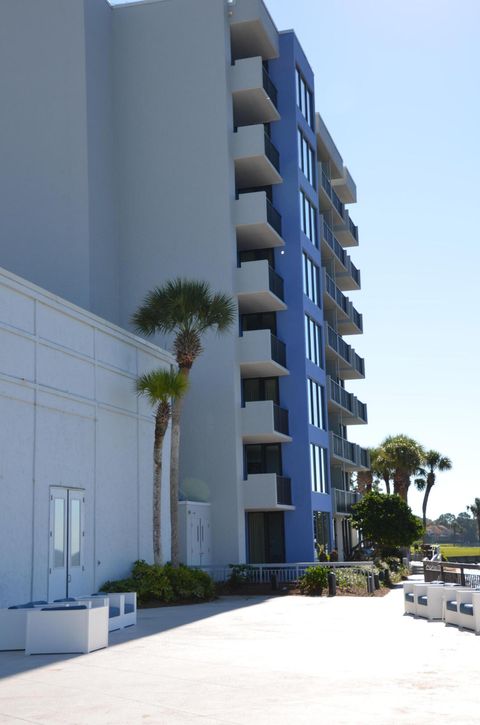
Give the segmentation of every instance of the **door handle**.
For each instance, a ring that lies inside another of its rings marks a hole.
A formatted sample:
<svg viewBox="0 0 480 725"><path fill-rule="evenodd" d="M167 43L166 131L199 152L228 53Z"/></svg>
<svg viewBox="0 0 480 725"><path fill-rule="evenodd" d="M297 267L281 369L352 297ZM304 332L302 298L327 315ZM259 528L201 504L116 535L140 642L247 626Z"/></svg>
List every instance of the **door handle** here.
<svg viewBox="0 0 480 725"><path fill-rule="evenodd" d="M67 579L68 583L71 583L71 576L69 573Z"/></svg>

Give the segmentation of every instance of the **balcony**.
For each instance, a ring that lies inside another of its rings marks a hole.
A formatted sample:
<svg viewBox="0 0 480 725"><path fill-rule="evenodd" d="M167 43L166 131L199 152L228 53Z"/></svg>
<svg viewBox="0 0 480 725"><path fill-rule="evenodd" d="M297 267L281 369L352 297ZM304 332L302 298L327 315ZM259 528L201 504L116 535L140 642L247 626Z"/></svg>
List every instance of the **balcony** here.
<svg viewBox="0 0 480 725"><path fill-rule="evenodd" d="M360 493L353 491L347 491L335 488L333 488L334 508L334 514L350 515L352 512L352 506L360 501L361 497Z"/></svg>
<svg viewBox="0 0 480 725"><path fill-rule="evenodd" d="M343 172L341 178L336 178L332 179L332 185L337 193L341 201L346 204L351 203L356 203L357 199L356 185L347 167L343 167Z"/></svg>
<svg viewBox="0 0 480 725"><path fill-rule="evenodd" d="M246 511L291 510L295 508L292 504L291 479L272 473L248 475L247 480L242 483L244 498L244 507Z"/></svg>
<svg viewBox="0 0 480 725"><path fill-rule="evenodd" d="M342 290L359 290L361 285L360 273L334 234L332 230L325 220L323 220L321 237L322 241L322 261L325 267L328 263L332 264L335 271L335 281L338 287Z"/></svg>
<svg viewBox="0 0 480 725"><path fill-rule="evenodd" d="M320 163L319 173L320 183L319 203L321 212L323 213L331 211L334 221L334 229L336 230L337 226L343 228L345 215L346 211L344 206L333 187L332 183L325 165Z"/></svg>
<svg viewBox="0 0 480 725"><path fill-rule="evenodd" d="M330 433L330 456L333 463L341 464L344 469L352 471L368 469L370 464L368 451L353 443L335 434Z"/></svg>
<svg viewBox="0 0 480 725"><path fill-rule="evenodd" d="M288 411L279 407L272 402L273 401L261 401L247 402L241 411L242 439L245 444L258 443L288 443L292 440L289 434L288 415Z"/></svg>
<svg viewBox="0 0 480 725"><path fill-rule="evenodd" d="M344 168L343 160L321 116L317 112L315 120L315 126L317 145L317 152L318 158L325 162L328 162L335 178L342 176Z"/></svg>
<svg viewBox="0 0 480 725"><path fill-rule="evenodd" d="M359 241L358 232L358 228L350 218L348 210L344 209L343 221L342 221L334 225L334 232L344 247L358 246Z"/></svg>
<svg viewBox="0 0 480 725"><path fill-rule="evenodd" d="M250 188L277 184L283 182L279 172L279 155L278 151L266 133L262 125L240 127L233 135L233 153L235 168L235 179L237 188Z"/></svg>
<svg viewBox="0 0 480 725"><path fill-rule="evenodd" d="M368 422L367 413L367 406L356 398L356 396L346 390L329 376L328 381L328 410L340 414L342 419L342 423L346 425L355 424L365 424Z"/></svg>
<svg viewBox="0 0 480 725"><path fill-rule="evenodd" d="M240 313L268 312L285 310L286 306L284 302L284 280L269 265L267 259L242 263L236 274L236 288Z"/></svg>
<svg viewBox="0 0 480 725"><path fill-rule="evenodd" d="M244 332L239 339L239 361L242 378L261 377L274 377L288 375L289 371L286 367L286 348L284 343L277 338L268 330L255 330Z"/></svg>
<svg viewBox="0 0 480 725"><path fill-rule="evenodd" d="M239 250L248 250L284 246L285 242L282 238L282 223L281 216L271 203L264 191L239 194L239 198L235 201L234 214L237 236L237 246Z"/></svg>
<svg viewBox="0 0 480 725"><path fill-rule="evenodd" d="M278 34L275 25L264 4L261 0L241 0L241 3L229 2L227 6L229 11L232 59L247 58L254 56L261 56L265 59L272 59L279 56L279 43Z"/></svg>
<svg viewBox="0 0 480 725"><path fill-rule="evenodd" d="M326 355L327 359L336 363L337 367L337 375L341 380L352 379L361 379L365 377L365 368L364 361L341 337L328 323L326 326Z"/></svg>
<svg viewBox="0 0 480 725"><path fill-rule="evenodd" d="M363 320L362 316L355 308L352 303L341 291L337 286L332 278L325 271L324 276L324 306L326 310L333 309L336 315L336 326L340 335L362 334L363 330Z"/></svg>
<svg viewBox="0 0 480 725"><path fill-rule="evenodd" d="M280 116L277 109L277 90L264 67L260 56L237 61L231 68L231 87L233 100L234 126L239 127L268 123L279 120Z"/></svg>

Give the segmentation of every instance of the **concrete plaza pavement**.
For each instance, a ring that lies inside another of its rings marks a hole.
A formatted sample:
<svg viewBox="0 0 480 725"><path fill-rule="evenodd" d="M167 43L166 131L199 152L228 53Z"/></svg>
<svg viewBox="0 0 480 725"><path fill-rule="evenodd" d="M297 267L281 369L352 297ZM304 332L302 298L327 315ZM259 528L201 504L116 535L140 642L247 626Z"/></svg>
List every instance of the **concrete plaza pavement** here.
<svg viewBox="0 0 480 725"><path fill-rule="evenodd" d="M383 598L308 598L291 596L271 598L224 598L208 604L140 611L138 627L110 634L110 648L83 656L25 656L22 652L0 653L0 723L56 725L135 725L139 724L186 725L299 725L315 723L403 724L480 723L480 637L444 625L403 616L402 592L396 589Z"/></svg>

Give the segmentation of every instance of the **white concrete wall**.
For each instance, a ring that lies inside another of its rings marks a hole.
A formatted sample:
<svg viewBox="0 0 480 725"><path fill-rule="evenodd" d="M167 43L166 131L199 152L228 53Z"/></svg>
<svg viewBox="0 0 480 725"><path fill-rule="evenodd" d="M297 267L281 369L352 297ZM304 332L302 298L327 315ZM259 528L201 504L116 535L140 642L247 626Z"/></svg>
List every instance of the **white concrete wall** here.
<svg viewBox="0 0 480 725"><path fill-rule="evenodd" d="M136 559L152 560L153 413L148 404L136 396L133 383L138 374L157 367L168 367L173 359L165 352L5 271L0 272L0 606L47 597L49 529L49 487L54 486L83 488L86 500L85 545L86 593L95 591L105 580L125 576ZM165 442L163 493L163 552L168 560L170 539L168 470L169 464L169 433Z"/></svg>
<svg viewBox="0 0 480 725"><path fill-rule="evenodd" d="M1 0L0 5L0 96L1 102L0 151L0 266L118 324L119 293L117 237L116 233L113 146L114 135L111 31L112 9L106 0Z"/></svg>
<svg viewBox="0 0 480 725"><path fill-rule="evenodd" d="M127 326L131 315L151 288L177 276L209 281L213 289L235 296L236 241L232 215L234 200L234 167L230 145L233 134L232 100L229 85L230 55L227 9L224 0L179 0L114 7L115 114L118 138L117 175L119 186L122 309L120 323ZM239 483L243 475L240 427L240 378L236 356L237 325L225 336L207 335L204 353L192 369L192 383L185 402L182 425L181 480L193 480L212 503L213 561L227 563L245 558L244 519ZM195 497L195 490L188 490L189 497Z"/></svg>

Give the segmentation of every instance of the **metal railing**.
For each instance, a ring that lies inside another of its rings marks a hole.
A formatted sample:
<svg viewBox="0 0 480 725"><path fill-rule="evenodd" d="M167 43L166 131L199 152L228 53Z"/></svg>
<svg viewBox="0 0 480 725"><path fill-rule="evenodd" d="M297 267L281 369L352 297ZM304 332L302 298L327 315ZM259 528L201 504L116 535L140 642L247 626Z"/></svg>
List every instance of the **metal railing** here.
<svg viewBox="0 0 480 725"><path fill-rule="evenodd" d="M350 233L354 238L357 242L358 240L358 228L353 222L349 216L349 229Z"/></svg>
<svg viewBox="0 0 480 725"><path fill-rule="evenodd" d="M291 483L291 479L283 476L277 476L277 482L276 480L277 490L277 505L285 505L292 506Z"/></svg>
<svg viewBox="0 0 480 725"><path fill-rule="evenodd" d="M326 288L327 292L330 296L343 311L347 315L349 315L349 301L347 297L342 293L328 273L325 273L326 279Z"/></svg>
<svg viewBox="0 0 480 725"><path fill-rule="evenodd" d="M351 315L350 315L353 321L357 328L363 331L363 318L362 314L357 311L353 305L351 305Z"/></svg>
<svg viewBox="0 0 480 725"><path fill-rule="evenodd" d="M263 87L273 104L277 107L278 103L278 92L276 87L265 68L263 66Z"/></svg>
<svg viewBox="0 0 480 725"><path fill-rule="evenodd" d="M361 285L360 271L356 267L350 259L350 272L352 277L358 286L360 287Z"/></svg>
<svg viewBox="0 0 480 725"><path fill-rule="evenodd" d="M332 188L331 183L326 172L325 172L322 167L321 180L322 186L327 193L327 194L331 199L332 193Z"/></svg>
<svg viewBox="0 0 480 725"><path fill-rule="evenodd" d="M370 463L369 454L367 450L362 448L356 444L349 441L331 432L331 451L335 457L348 461L359 467L369 468Z"/></svg>
<svg viewBox="0 0 480 725"><path fill-rule="evenodd" d="M356 396L346 390L329 376L329 396L331 400L350 412L352 416L367 422L367 406L356 398Z"/></svg>
<svg viewBox="0 0 480 725"><path fill-rule="evenodd" d="M480 564L472 564L456 562L424 561L424 576L425 582L435 581L440 580L444 582L459 584L463 586L469 586L473 587L480 586Z"/></svg>
<svg viewBox="0 0 480 725"><path fill-rule="evenodd" d="M329 225L323 220L323 235L325 240L334 253L343 265L347 268L348 256L343 248L333 233L333 232Z"/></svg>
<svg viewBox="0 0 480 725"><path fill-rule="evenodd" d="M347 491L335 488L334 489L334 508L336 513L350 514L352 510L352 506L360 500L361 494L357 492L351 491Z"/></svg>
<svg viewBox="0 0 480 725"><path fill-rule="evenodd" d="M284 281L282 277L276 273L274 269L269 265L269 290L284 302Z"/></svg>
<svg viewBox="0 0 480 725"><path fill-rule="evenodd" d="M278 150L275 146L266 132L264 133L265 145L265 154L277 171L281 170L280 169L280 155Z"/></svg>
<svg viewBox="0 0 480 725"><path fill-rule="evenodd" d="M336 192L335 192L332 187L331 192L331 199L334 207L342 218L344 217L344 210L345 208L343 203L339 198Z"/></svg>
<svg viewBox="0 0 480 725"><path fill-rule="evenodd" d="M275 230L281 237L282 231L282 225L281 216L279 212L275 209L269 199L267 197L267 221Z"/></svg>
<svg viewBox="0 0 480 725"><path fill-rule="evenodd" d="M277 583L284 583L297 582L305 573L306 569L319 566L328 568L333 571L344 569L352 570L362 572L367 578L367 574L374 573L374 562L316 562L303 562L284 564L265 563L239 566L246 566L245 578L248 583L265 584L270 584L275 575ZM207 572L216 582L228 581L232 573L232 566L195 566L191 567Z"/></svg>
<svg viewBox="0 0 480 725"><path fill-rule="evenodd" d="M276 362L286 368L286 347L284 343L271 333L271 354L272 360Z"/></svg>
<svg viewBox="0 0 480 725"><path fill-rule="evenodd" d="M274 430L280 433L287 435L289 434L289 425L288 410L282 408L275 404L274 404L273 408L274 412Z"/></svg>

